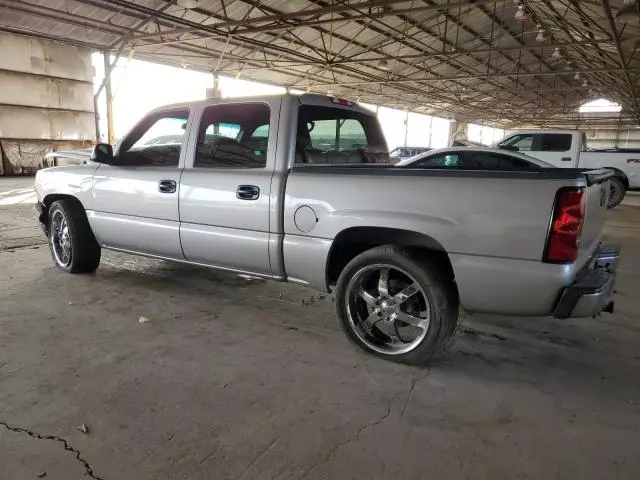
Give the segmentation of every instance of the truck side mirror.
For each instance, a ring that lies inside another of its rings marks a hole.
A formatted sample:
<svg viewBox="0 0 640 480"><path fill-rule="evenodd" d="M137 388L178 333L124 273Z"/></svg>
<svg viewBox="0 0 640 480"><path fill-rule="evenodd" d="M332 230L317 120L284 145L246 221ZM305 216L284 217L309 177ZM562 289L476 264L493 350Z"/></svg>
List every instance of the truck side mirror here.
<svg viewBox="0 0 640 480"><path fill-rule="evenodd" d="M114 156L113 155L113 148L110 144L104 143L97 143L94 148L89 159L93 162L108 164L113 163Z"/></svg>

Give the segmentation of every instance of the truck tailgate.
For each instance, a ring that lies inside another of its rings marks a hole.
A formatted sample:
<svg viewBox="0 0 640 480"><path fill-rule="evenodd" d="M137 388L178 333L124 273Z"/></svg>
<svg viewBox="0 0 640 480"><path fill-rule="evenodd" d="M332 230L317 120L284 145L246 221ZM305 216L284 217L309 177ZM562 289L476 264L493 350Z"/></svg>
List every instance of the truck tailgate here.
<svg viewBox="0 0 640 480"><path fill-rule="evenodd" d="M592 255L601 239L603 229L606 218L607 207L607 203L609 196L609 178L613 176L614 171L607 169L584 171L587 181L587 185L585 189L585 216L582 233L580 249L580 261L585 262Z"/></svg>

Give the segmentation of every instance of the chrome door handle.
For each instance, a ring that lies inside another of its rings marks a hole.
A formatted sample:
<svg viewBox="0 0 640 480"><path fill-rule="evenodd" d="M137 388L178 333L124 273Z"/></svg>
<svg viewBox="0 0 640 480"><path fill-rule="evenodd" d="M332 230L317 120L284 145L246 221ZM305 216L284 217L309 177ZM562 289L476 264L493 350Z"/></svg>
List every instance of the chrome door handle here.
<svg viewBox="0 0 640 480"><path fill-rule="evenodd" d="M176 181L170 180L160 180L158 186L158 191L161 193L175 193L177 188L177 184Z"/></svg>
<svg viewBox="0 0 640 480"><path fill-rule="evenodd" d="M255 200L259 198L260 192L259 187L252 185L241 185L237 187L236 194L236 198L243 200Z"/></svg>

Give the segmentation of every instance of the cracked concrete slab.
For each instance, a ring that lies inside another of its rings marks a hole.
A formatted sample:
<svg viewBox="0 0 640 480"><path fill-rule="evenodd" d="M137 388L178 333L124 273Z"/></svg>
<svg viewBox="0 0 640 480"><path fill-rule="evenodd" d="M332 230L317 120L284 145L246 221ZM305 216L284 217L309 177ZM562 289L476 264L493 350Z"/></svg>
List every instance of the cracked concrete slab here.
<svg viewBox="0 0 640 480"><path fill-rule="evenodd" d="M5 428L7 427L0 424L0 479L30 479L45 478L49 480L72 480L86 478L84 466L77 462L74 452L66 451L63 443L53 440L45 440L30 436L23 432L18 432Z"/></svg>
<svg viewBox="0 0 640 480"><path fill-rule="evenodd" d="M104 480L199 479L233 480L274 479L502 479L527 478L634 479L640 469L640 323L640 235L640 208L629 204L611 212L606 234L625 248L617 286L617 312L598 319L558 320L465 315L462 332L448 354L423 370L382 361L352 348L337 327L332 299L303 288L106 252L96 275L68 275L53 269L46 245L0 251L0 398L0 421L66 439ZM62 473L66 479L85 478L77 460L59 445L0 430L0 480L35 478L40 468ZM10 207L0 207L0 224L7 218ZM76 429L84 422L91 428L87 436Z"/></svg>

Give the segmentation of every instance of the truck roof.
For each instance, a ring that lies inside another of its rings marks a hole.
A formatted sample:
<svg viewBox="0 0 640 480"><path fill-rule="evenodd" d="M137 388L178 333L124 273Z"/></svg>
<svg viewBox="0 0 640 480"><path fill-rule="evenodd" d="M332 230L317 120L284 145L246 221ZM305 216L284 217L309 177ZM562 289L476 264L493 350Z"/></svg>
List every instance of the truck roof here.
<svg viewBox="0 0 640 480"><path fill-rule="evenodd" d="M570 134L580 133L583 131L576 129L514 129L510 134L519 134L526 133L524 134L546 133Z"/></svg>
<svg viewBox="0 0 640 480"><path fill-rule="evenodd" d="M173 108L217 105L242 102L268 102L287 97L297 99L302 104L344 108L366 114L375 115L375 112L355 102L337 97L306 93L302 94L283 93L277 94L254 96L223 98L208 98L201 100L175 103L157 107L149 113Z"/></svg>

